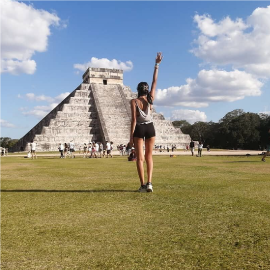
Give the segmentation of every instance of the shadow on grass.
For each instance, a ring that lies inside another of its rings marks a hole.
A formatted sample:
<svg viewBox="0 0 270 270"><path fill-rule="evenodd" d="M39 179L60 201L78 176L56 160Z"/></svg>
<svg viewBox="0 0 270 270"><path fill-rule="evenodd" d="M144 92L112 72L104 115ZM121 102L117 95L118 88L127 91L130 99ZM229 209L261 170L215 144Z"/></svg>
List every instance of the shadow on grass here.
<svg viewBox="0 0 270 270"><path fill-rule="evenodd" d="M241 161L225 161L225 163L252 163L263 162L260 160L254 160L256 161L252 160L254 161L243 160Z"/></svg>
<svg viewBox="0 0 270 270"><path fill-rule="evenodd" d="M25 190L16 189L14 190L0 190L0 192L19 192L25 192L25 193L30 192L34 192L41 193L43 192L48 193L46 192L53 193L100 193L113 192L117 193L126 192L130 193L131 192L139 192L136 190L37 190L39 189Z"/></svg>

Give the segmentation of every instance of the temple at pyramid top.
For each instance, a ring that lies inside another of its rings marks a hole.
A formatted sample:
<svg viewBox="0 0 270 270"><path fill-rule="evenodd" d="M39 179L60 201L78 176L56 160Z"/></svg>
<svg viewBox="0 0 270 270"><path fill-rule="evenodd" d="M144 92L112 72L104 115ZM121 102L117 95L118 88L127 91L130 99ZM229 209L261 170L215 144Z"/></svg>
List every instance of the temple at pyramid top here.
<svg viewBox="0 0 270 270"><path fill-rule="evenodd" d="M101 84L105 85L118 84L123 85L123 70L117 69L97 68L95 68L89 67L85 72L82 77L83 79L83 83L91 84L89 83Z"/></svg>
<svg viewBox="0 0 270 270"><path fill-rule="evenodd" d="M34 140L37 144L37 151L56 151L60 143L68 143L72 141L77 149L88 143L93 141L103 143L107 141L113 141L115 146L121 144L127 144L130 136L130 129L131 117L130 100L137 97L136 93L132 92L130 87L123 85L123 70L116 69L96 68L88 68L82 76L83 82L38 123L26 134L24 135L10 151L28 151L30 142ZM153 120L156 130L156 145L169 146L173 144L179 147L184 148L190 141L190 136L182 133L180 129L173 126L171 121L165 119L163 115L158 113L153 108Z"/></svg>

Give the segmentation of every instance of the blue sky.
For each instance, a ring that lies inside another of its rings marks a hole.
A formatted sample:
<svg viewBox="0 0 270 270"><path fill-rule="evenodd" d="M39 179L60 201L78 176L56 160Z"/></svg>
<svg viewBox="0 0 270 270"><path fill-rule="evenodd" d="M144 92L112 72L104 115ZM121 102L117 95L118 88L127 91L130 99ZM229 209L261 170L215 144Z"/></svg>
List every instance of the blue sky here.
<svg viewBox="0 0 270 270"><path fill-rule="evenodd" d="M191 123L198 121L219 121L227 112L237 109L257 113L261 112L270 113L270 2L192 2L104 2L34 1L20 2L5 0L1 2L1 21L2 25L1 46L1 136L20 138L26 133L82 82L81 77L86 66L124 68L124 83L135 91L137 84L141 81L151 82L156 52L161 51L165 55L160 67L156 103L156 110L163 113L168 120L186 119Z"/></svg>

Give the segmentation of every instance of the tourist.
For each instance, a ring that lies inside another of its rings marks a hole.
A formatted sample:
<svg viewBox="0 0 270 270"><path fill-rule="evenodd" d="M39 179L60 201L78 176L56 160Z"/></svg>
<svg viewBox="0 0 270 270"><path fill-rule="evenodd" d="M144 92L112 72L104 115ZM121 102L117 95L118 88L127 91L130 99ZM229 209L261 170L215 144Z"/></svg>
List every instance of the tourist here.
<svg viewBox="0 0 270 270"><path fill-rule="evenodd" d="M60 158L64 158L63 152L64 150L64 145L61 143L60 143L58 148L60 153Z"/></svg>
<svg viewBox="0 0 270 270"><path fill-rule="evenodd" d="M201 157L202 156L203 144L200 140L198 146L198 156Z"/></svg>
<svg viewBox="0 0 270 270"><path fill-rule="evenodd" d="M126 151L128 156L129 156L132 150L129 144L129 142L126 146Z"/></svg>
<svg viewBox="0 0 270 270"><path fill-rule="evenodd" d="M83 158L86 158L87 152L87 145L88 144L84 143L83 150Z"/></svg>
<svg viewBox="0 0 270 270"><path fill-rule="evenodd" d="M107 156L106 155L107 159L109 154L112 158L111 150L112 146L111 147L111 142L106 141L106 144Z"/></svg>
<svg viewBox="0 0 270 270"><path fill-rule="evenodd" d="M105 157L106 153L106 144L105 144L101 147L103 147L103 159Z"/></svg>
<svg viewBox="0 0 270 270"><path fill-rule="evenodd" d="M134 143L137 157L137 169L141 185L138 192L153 192L152 180L153 168L153 160L152 155L153 147L155 143L155 136L156 136L152 118L152 112L153 102L155 98L155 93L158 75L158 71L159 65L162 60L162 53L158 52L155 60L155 64L153 78L150 93L149 90L149 85L145 82L140 82L137 87L138 94L138 98L131 100L131 110L132 118L131 122L130 139L130 143L131 147ZM147 173L148 175L147 182L145 185L144 172L144 139L145 141L145 159L147 167Z"/></svg>
<svg viewBox="0 0 270 270"><path fill-rule="evenodd" d="M67 143L65 143L64 146L64 157L65 159L68 154L69 156L69 148Z"/></svg>
<svg viewBox="0 0 270 270"><path fill-rule="evenodd" d="M69 146L69 147L71 158L75 158L74 151L75 153L75 146L73 140L71 140Z"/></svg>
<svg viewBox="0 0 270 270"><path fill-rule="evenodd" d="M195 145L193 140L191 138L191 142L190 142L189 146L192 156L194 155L194 149Z"/></svg>
<svg viewBox="0 0 270 270"><path fill-rule="evenodd" d="M111 146L111 157L114 157L112 156L113 146L113 142L112 141L110 142Z"/></svg>
<svg viewBox="0 0 270 270"><path fill-rule="evenodd" d="M33 141L30 143L31 155L32 155L32 159L36 158L37 159L36 153L36 149L37 143Z"/></svg>
<svg viewBox="0 0 270 270"><path fill-rule="evenodd" d="M94 155L96 159L97 157L97 153L99 153L99 144L97 143L95 143L95 150Z"/></svg>
<svg viewBox="0 0 270 270"><path fill-rule="evenodd" d="M262 161L265 162L266 160L265 159L268 154L269 156L270 150L270 127L268 131L269 134L268 143L266 147L266 151L263 156Z"/></svg>
<svg viewBox="0 0 270 270"><path fill-rule="evenodd" d="M120 144L120 146L118 146L119 152L119 154L123 156L123 144Z"/></svg>
<svg viewBox="0 0 270 270"><path fill-rule="evenodd" d="M99 145L99 157L101 158L102 157L103 149L103 145L101 142Z"/></svg>
<svg viewBox="0 0 270 270"><path fill-rule="evenodd" d="M95 149L94 151L95 147L95 143L96 142L92 141L91 146L91 158L95 157L94 156L94 153Z"/></svg>
<svg viewBox="0 0 270 270"><path fill-rule="evenodd" d="M89 156L87 157L91 158L92 156L92 145L91 141L88 145L88 154Z"/></svg>

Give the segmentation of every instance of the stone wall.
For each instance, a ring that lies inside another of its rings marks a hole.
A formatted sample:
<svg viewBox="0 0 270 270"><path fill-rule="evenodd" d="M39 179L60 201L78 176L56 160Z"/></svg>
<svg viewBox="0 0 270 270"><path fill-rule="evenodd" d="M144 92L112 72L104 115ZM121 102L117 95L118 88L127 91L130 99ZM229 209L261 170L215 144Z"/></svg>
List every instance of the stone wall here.
<svg viewBox="0 0 270 270"><path fill-rule="evenodd" d="M123 70L116 69L96 68L88 68L84 74L83 75L83 82L90 83L100 84L105 85L116 84L123 85Z"/></svg>

